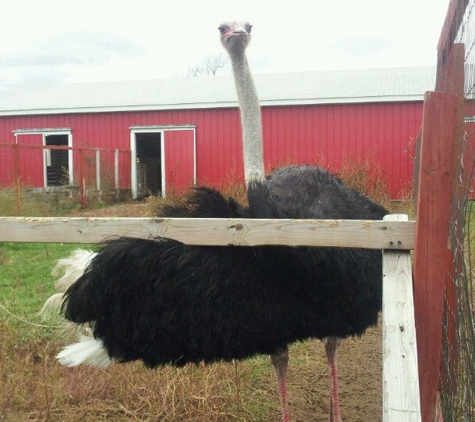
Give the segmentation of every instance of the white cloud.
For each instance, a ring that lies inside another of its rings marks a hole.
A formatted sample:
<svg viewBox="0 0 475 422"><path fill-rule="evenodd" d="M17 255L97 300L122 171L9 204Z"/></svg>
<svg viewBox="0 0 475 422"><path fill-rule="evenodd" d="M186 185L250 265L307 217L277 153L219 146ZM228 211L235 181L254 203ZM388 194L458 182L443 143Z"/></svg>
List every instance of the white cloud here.
<svg viewBox="0 0 475 422"><path fill-rule="evenodd" d="M379 54L381 53L393 45L392 41L388 39L374 38L370 38L366 39L346 39L336 40L329 44L335 49L340 50L344 53L351 56L365 56Z"/></svg>
<svg viewBox="0 0 475 422"><path fill-rule="evenodd" d="M0 76L2 80L9 81L9 85L42 84L66 81L71 73L77 72L88 68L93 70L100 66L108 65L113 62L115 58L134 59L144 54L144 49L137 43L119 34L96 31L74 31L55 35L49 38L36 41L28 50L7 54L0 54Z"/></svg>

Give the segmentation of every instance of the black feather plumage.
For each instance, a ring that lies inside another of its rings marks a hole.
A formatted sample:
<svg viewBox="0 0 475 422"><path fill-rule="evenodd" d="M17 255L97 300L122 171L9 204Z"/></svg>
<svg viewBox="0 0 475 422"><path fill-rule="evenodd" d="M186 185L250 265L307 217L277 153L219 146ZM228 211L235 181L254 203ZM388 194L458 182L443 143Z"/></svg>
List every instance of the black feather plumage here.
<svg viewBox="0 0 475 422"><path fill-rule="evenodd" d="M376 324L381 304L381 251L367 249L291 247L213 247L190 246L168 239L148 240L121 238L106 243L85 272L67 291L63 308L66 318L77 323L92 323L95 337L102 340L110 356L120 361L141 359L148 367L171 363L179 366L191 362L242 359L259 353L274 354L293 342L309 338L344 337L361 334L370 326ZM266 185L272 205L281 218L326 218L381 219L387 211L353 190L348 190L339 179L316 167L298 166L275 171L267 178ZM164 216L197 217L249 217L249 209L211 189L196 187L183 202L163 209ZM294 194L302 200L289 202L282 185L296 182ZM306 183L301 182L303 172L310 181Z"/></svg>

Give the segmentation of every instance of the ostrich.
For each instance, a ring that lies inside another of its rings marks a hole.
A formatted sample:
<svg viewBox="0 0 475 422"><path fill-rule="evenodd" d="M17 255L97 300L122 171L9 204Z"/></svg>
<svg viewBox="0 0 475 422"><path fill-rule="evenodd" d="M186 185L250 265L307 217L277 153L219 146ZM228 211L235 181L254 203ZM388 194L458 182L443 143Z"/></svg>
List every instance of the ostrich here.
<svg viewBox="0 0 475 422"><path fill-rule="evenodd" d="M266 178L264 169L262 128L259 101L245 54L249 40L252 26L248 23L233 22L220 24L221 41L231 60L236 89L240 106L243 132L244 167L251 215L255 218L299 218L310 219L314 218L349 219L381 219L388 213L384 208L349 190L336 178L319 167L305 166L288 166L273 172ZM329 365L330 379L330 420L341 420L338 392L337 351L340 340L336 333L323 339ZM270 356L275 368L283 414L288 415L286 388L286 374L288 362L288 350L283 348L279 354ZM302 262L316 277L320 277L318 251L298 248L286 250L286 255L292 254L302 258L316 256L318 260ZM368 252L368 256L376 262L380 260L373 252ZM341 260L341 264L344 270L345 261ZM367 312L375 314L374 308ZM351 335L351 329L344 335ZM376 278L375 283L381 283Z"/></svg>
<svg viewBox="0 0 475 422"><path fill-rule="evenodd" d="M328 357L336 356L337 339L361 334L370 326L376 324L381 304L381 251L342 248L234 247L198 247L163 238L152 240L121 238L107 242L92 260L83 275L68 288L62 307L65 317L75 323L92 323L94 337L66 347L58 356L61 363L72 366L84 363L105 366L114 360L123 362L140 359L148 366L153 367L169 363L179 366L192 362L242 359L258 354L269 354L276 369L284 421L290 420L286 400L285 377L288 358L287 344L310 338L324 339ZM164 210L164 214L169 216L281 218L331 218L380 219L386 214L386 210L354 191L347 189L341 181L321 168L309 166L290 166L273 172L265 179L262 162L262 139L257 96L248 98L250 107L243 106L239 90L246 95L246 84L255 92L246 62L241 60L241 69L247 70L247 77L240 81L236 76L236 85L241 103L246 178L250 207L245 208L211 189L201 188L194 189L183 203ZM249 40L250 25L224 24L219 27L224 46L235 55L243 54ZM337 397L331 394L331 419L340 420ZM239 68L233 64L235 77Z"/></svg>

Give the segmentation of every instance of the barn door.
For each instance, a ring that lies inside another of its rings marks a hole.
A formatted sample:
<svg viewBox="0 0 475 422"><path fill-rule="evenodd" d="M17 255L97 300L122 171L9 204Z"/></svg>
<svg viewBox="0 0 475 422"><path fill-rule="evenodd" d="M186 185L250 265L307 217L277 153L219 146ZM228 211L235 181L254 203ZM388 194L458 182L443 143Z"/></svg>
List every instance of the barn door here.
<svg viewBox="0 0 475 422"><path fill-rule="evenodd" d="M136 193L135 197L140 198L150 195L157 196L161 196L162 185L161 154L161 142L162 136L161 132L141 132L135 134L135 148L136 180L135 185L136 189Z"/></svg>
<svg viewBox="0 0 475 422"><path fill-rule="evenodd" d="M29 187L45 187L44 160L44 153L41 147L43 144L43 134L17 134L16 136L17 144L26 146L19 147L19 168L22 184Z"/></svg>
<svg viewBox="0 0 475 422"><path fill-rule="evenodd" d="M73 179L70 177L69 158L69 150L45 149L46 181L46 186L54 186L67 185ZM69 139L68 134L53 134L51 135L45 135L45 145L58 146L69 146Z"/></svg>
<svg viewBox="0 0 475 422"><path fill-rule="evenodd" d="M195 151L194 130L164 130L164 138L162 146L165 159L162 164L162 191L164 196L171 193L181 194L196 183L196 168Z"/></svg>

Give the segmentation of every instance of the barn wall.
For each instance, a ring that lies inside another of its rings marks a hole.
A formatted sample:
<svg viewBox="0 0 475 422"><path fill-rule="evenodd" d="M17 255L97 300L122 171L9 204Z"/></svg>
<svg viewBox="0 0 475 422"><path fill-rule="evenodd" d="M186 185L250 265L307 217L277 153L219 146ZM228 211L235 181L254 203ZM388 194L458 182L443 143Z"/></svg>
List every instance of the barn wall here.
<svg viewBox="0 0 475 422"><path fill-rule="evenodd" d="M401 189L412 178L412 162L408 151L419 130L422 118L422 102L412 103L352 104L279 107L263 107L263 119L266 166L268 170L282 165L294 163L321 163L336 172L346 160L370 160L382 169L387 179L393 197L397 197ZM0 143L15 143L15 138L12 131L18 129L71 128L74 147L85 145L98 147L130 149L130 127L153 125L196 125L197 163L197 180L203 183L217 185L233 177L243 178L240 123L238 109L204 109L200 110L187 110L56 115L0 117ZM9 183L8 176L12 171L11 151L0 147L0 184ZM121 175L122 180L130 180L130 175Z"/></svg>
<svg viewBox="0 0 475 422"><path fill-rule="evenodd" d="M283 107L268 108L263 110L263 120L265 144L265 158L267 170L287 164L298 163L320 164L336 172L348 161L362 162L369 160L372 165L379 167L388 182L391 196L396 199L411 180L413 171L413 151L422 120L422 103L376 103Z"/></svg>

